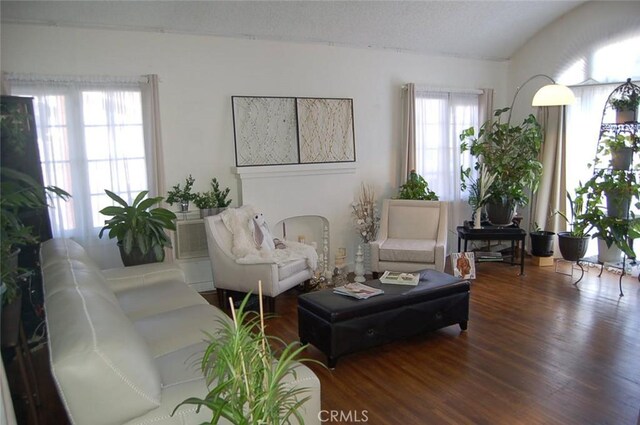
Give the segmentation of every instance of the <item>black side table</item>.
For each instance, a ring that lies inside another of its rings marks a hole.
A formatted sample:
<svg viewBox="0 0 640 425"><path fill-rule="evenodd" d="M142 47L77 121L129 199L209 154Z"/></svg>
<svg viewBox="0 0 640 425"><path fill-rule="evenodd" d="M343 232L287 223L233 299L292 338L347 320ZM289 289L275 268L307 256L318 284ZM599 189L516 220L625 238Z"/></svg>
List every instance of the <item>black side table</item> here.
<svg viewBox="0 0 640 425"><path fill-rule="evenodd" d="M515 265L514 261L516 242L520 248L520 275L524 275L524 256L526 232L521 228L513 226L484 226L479 229L463 226L456 227L458 238L458 252L461 252L461 240L464 240L464 251L467 252L467 244L469 240L484 240L488 241L497 240L507 240L511 242L511 265Z"/></svg>

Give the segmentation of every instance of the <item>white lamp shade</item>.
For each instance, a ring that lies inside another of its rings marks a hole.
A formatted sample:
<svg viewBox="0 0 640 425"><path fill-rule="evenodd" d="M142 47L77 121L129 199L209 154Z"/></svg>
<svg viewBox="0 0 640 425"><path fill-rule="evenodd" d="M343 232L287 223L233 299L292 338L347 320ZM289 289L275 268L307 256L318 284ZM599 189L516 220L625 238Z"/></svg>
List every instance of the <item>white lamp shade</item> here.
<svg viewBox="0 0 640 425"><path fill-rule="evenodd" d="M551 84L545 86L538 90L533 98L532 106L552 106L567 105L575 102L575 97L571 89L563 85L555 84Z"/></svg>

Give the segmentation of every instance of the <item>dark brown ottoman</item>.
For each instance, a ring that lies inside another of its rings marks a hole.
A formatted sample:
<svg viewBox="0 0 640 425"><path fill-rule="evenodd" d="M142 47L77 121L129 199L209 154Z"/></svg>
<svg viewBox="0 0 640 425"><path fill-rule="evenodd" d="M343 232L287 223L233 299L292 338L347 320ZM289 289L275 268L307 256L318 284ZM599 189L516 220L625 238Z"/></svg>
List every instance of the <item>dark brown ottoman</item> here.
<svg viewBox="0 0 640 425"><path fill-rule="evenodd" d="M386 293L364 300L360 300L334 293L328 289L301 295L298 299L299 338L302 343L311 343L327 355L329 367L335 367L339 356L458 323L462 330L466 330L469 314L470 282L433 270L425 270L420 273L420 283L416 286L382 284L378 279L365 282L366 285L383 289Z"/></svg>

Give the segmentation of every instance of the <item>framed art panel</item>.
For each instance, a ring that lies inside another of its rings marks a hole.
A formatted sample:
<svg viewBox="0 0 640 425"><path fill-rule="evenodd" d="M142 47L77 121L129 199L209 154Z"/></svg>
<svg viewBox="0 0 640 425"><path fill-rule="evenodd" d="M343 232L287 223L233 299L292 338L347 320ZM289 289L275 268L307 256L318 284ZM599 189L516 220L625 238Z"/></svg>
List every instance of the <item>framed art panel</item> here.
<svg viewBox="0 0 640 425"><path fill-rule="evenodd" d="M300 163L355 162L355 145L353 115L353 99L305 98L296 98L298 125Z"/></svg>
<svg viewBox="0 0 640 425"><path fill-rule="evenodd" d="M296 108L296 98L276 97L256 97L232 96L233 115L236 159L236 166L249 166L295 164L299 163Z"/></svg>

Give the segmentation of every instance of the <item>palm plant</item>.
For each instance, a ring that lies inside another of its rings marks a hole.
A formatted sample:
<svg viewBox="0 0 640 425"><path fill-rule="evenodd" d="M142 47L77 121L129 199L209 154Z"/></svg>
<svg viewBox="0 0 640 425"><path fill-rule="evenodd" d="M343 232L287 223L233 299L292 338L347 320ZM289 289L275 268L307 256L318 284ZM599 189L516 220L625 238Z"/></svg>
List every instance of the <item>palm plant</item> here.
<svg viewBox="0 0 640 425"><path fill-rule="evenodd" d="M239 308L235 310L231 301L233 322L226 319L219 319L220 329L216 335L207 334L209 341L201 362L201 367L210 391L203 400L195 397L186 399L175 408L173 414L183 405L196 405L198 410L204 406L212 411L211 424L216 424L222 417L238 425L251 425L266 424L275 425L289 423L294 417L301 425L305 421L298 410L311 396L302 397L306 388L292 387L285 382L287 377L296 375L296 359L305 348L296 343L286 344L280 339L264 334L264 318L261 302L260 313L245 310L251 293L246 295ZM278 352L271 345L278 345L282 347Z"/></svg>
<svg viewBox="0 0 640 425"><path fill-rule="evenodd" d="M149 191L141 191L130 205L123 199L109 190L105 190L106 194L121 206L111 206L103 208L100 213L112 218L105 221L105 226L100 230L99 237L101 238L107 229L109 239L117 238L124 264L128 265L130 257L137 249L144 256L150 253L155 261L164 261L164 247L171 247L171 240L163 229L175 230L175 224L176 214L164 208L149 208L162 201L163 197L155 197L144 199Z"/></svg>

